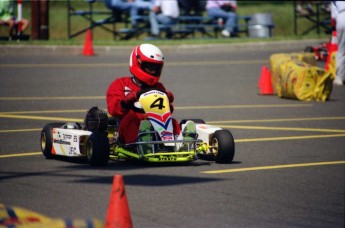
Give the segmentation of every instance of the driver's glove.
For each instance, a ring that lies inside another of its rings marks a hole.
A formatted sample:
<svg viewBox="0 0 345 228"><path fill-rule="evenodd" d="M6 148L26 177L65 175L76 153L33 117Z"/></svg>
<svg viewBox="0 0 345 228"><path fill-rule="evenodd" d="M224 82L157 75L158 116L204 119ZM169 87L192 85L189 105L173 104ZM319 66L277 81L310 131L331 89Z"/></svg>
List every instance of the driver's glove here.
<svg viewBox="0 0 345 228"><path fill-rule="evenodd" d="M127 94L124 99L120 102L122 108L127 109L137 100L137 93L132 92L128 94Z"/></svg>

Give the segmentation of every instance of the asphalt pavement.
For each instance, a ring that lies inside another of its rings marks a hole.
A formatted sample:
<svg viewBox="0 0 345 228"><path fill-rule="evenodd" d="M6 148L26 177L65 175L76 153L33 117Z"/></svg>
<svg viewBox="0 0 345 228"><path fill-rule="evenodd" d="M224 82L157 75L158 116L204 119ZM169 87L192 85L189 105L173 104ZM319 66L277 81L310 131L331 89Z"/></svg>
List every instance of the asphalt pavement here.
<svg viewBox="0 0 345 228"><path fill-rule="evenodd" d="M83 46L0 46L0 204L23 207L53 218L96 218L104 222L107 211L113 178L117 174L123 175L133 227L340 227L344 227L345 199L345 87L339 86L334 87L329 101L324 102L284 99L274 95L259 95L258 84L261 70L264 65L269 66L270 54L304 51L305 46L318 44L321 40L302 40L235 44L162 46L166 59L161 81L175 94L174 117L179 120L186 118L200 118L211 124L230 130L235 138L236 151L234 161L230 164L217 164L212 161L198 160L190 164L176 165L157 165L128 162L110 161L106 167L90 167L85 161L77 159L45 159L40 151L40 131L45 124L53 122L66 122L83 121L87 109L95 105L106 110L105 92L114 79L128 74L128 63L131 47L94 47L96 56L88 57L82 55Z"/></svg>

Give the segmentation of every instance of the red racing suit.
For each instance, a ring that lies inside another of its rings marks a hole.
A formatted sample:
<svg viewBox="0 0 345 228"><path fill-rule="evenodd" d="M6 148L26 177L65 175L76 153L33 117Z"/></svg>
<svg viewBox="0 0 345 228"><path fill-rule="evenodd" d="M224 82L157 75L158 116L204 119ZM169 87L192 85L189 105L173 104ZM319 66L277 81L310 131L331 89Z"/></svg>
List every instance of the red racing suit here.
<svg viewBox="0 0 345 228"><path fill-rule="evenodd" d="M128 94L132 92L137 93L143 88L132 80L135 80L129 76L125 77L119 78L112 82L109 87L106 94L106 98L108 111L109 114L120 119L119 134L119 138L122 142L126 144L131 143L136 141L138 133L141 120L146 119L144 114L137 113L129 109L124 108L121 106L121 102L125 97ZM167 93L169 99L171 112L173 112L173 104L172 106L173 98L173 94L167 91L163 85L159 82L150 88L158 89ZM179 124L174 118L173 120L174 135L178 135L181 130Z"/></svg>

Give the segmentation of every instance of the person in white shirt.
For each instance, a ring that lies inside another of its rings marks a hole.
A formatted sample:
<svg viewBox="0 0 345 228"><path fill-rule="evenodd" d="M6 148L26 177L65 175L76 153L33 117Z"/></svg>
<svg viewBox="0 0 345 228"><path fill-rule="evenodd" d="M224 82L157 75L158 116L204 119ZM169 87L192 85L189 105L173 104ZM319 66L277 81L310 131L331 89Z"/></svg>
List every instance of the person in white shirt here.
<svg viewBox="0 0 345 228"><path fill-rule="evenodd" d="M120 13L123 11L128 11L130 14L130 16L132 28L137 28L137 18L140 10L152 10L153 6L153 4L151 0L104 0L106 7L112 10L116 10L120 11Z"/></svg>
<svg viewBox="0 0 345 228"><path fill-rule="evenodd" d="M334 85L344 85L345 77L345 2L343 1L331 1L333 2L332 11L332 17L335 18L336 27L337 35L338 49L336 57L336 76L333 82Z"/></svg>
<svg viewBox="0 0 345 228"><path fill-rule="evenodd" d="M153 10L150 12L149 17L150 17L151 33L152 37L159 37L160 31L159 24L165 25L169 27L166 30L167 35L166 33L167 38L172 38L173 34L170 26L171 26L175 24L180 14L177 0L155 0Z"/></svg>
<svg viewBox="0 0 345 228"><path fill-rule="evenodd" d="M218 20L220 19L224 21L224 30L221 31L222 36L227 37L236 37L238 32L238 18L236 13L237 7L237 1L235 0L207 0L206 7L206 9L208 16Z"/></svg>

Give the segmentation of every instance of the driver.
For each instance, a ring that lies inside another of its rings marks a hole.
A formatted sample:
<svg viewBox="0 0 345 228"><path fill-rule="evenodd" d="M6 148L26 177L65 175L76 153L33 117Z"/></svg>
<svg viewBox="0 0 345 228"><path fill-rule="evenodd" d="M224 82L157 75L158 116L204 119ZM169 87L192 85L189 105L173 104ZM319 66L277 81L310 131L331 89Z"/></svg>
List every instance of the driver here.
<svg viewBox="0 0 345 228"><path fill-rule="evenodd" d="M164 63L164 58L163 54L159 48L151 44L141 44L134 48L130 56L129 65L129 70L132 75L119 78L112 82L109 87L106 94L107 106L109 114L120 119L119 136L120 141L126 144L135 142L137 138L138 133L141 120L145 120L145 115L135 112L129 108L138 100L138 92L144 89L157 89L166 93L169 99L171 113L173 111L173 107L172 103L175 98L171 92L166 90L162 83L159 82L160 77ZM181 129L177 121L173 119L174 136L180 134Z"/></svg>

